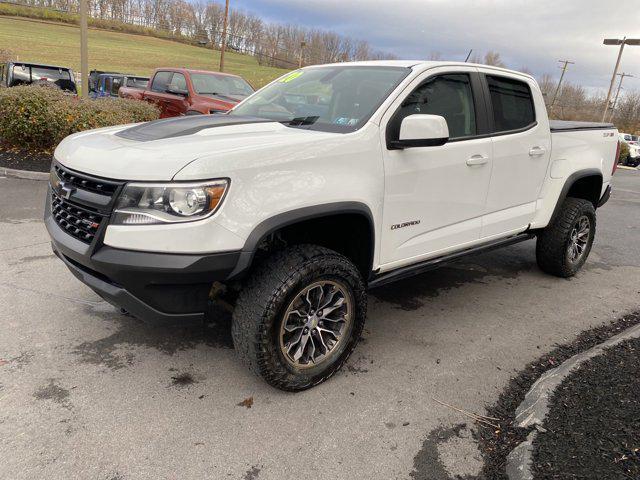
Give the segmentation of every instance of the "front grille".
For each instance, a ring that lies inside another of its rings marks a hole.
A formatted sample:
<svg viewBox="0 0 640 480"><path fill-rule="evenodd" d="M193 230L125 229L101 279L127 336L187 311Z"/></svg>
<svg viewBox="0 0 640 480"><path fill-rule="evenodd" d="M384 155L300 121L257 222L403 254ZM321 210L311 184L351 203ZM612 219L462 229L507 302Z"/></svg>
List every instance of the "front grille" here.
<svg viewBox="0 0 640 480"><path fill-rule="evenodd" d="M55 171L61 181L68 185L71 185L79 189L86 190L91 192L109 196L113 196L119 185L119 183L93 178L89 178L67 170L58 165L54 165Z"/></svg>
<svg viewBox="0 0 640 480"><path fill-rule="evenodd" d="M96 212L83 208L77 206L63 199L54 193L52 193L51 204L51 213L56 223L64 230L72 236L85 243L90 244L93 240L99 229L103 217Z"/></svg>

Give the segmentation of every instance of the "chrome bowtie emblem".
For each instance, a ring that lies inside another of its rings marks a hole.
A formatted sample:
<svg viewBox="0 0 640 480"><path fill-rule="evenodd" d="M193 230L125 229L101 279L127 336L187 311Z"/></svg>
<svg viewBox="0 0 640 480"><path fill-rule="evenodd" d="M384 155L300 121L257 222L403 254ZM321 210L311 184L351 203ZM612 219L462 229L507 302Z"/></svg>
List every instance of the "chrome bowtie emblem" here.
<svg viewBox="0 0 640 480"><path fill-rule="evenodd" d="M60 182L60 192L61 196L65 199L69 199L76 189L72 187L68 186L64 183Z"/></svg>

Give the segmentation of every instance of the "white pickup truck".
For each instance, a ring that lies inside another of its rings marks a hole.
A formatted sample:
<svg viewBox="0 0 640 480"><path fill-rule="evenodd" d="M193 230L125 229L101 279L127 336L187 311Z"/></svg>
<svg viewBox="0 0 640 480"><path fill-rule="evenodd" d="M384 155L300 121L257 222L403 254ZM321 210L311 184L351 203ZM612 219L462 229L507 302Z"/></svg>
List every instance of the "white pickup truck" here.
<svg viewBox="0 0 640 480"><path fill-rule="evenodd" d="M45 216L54 251L76 276L109 302L148 322L202 320L208 307L218 302L233 306L232 331L237 353L255 373L277 388L294 391L313 387L336 372L355 348L365 323L368 289L414 275L467 255L536 237L537 262L543 271L562 277L574 275L586 261L595 235L596 209L608 200L617 157L618 133L610 124L549 122L540 88L530 75L493 67L452 62L385 61L314 66L292 72L264 87L226 114L178 118L78 133L65 139L56 149Z"/></svg>

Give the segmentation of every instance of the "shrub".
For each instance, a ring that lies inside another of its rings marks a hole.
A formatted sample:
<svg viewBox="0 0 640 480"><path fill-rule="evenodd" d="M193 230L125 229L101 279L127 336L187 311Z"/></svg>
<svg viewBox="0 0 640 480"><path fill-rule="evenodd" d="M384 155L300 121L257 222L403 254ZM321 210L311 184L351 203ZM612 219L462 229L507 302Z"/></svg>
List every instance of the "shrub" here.
<svg viewBox="0 0 640 480"><path fill-rule="evenodd" d="M629 154L629 148L628 144L624 142L620 142L620 150L619 154L618 163L622 164L626 164Z"/></svg>
<svg viewBox="0 0 640 480"><path fill-rule="evenodd" d="M50 151L64 138L70 134L85 130L123 124L147 121L157 119L159 115L158 109L152 105L141 101L125 99L108 99L92 100L82 99L65 93L55 87L31 85L8 88L0 91L0 139L10 146L38 151Z"/></svg>

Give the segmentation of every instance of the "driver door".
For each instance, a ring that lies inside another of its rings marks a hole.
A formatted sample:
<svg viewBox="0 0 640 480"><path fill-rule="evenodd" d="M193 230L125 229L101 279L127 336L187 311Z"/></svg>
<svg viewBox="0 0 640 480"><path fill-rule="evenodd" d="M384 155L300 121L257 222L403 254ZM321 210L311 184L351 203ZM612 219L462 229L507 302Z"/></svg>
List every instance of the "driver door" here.
<svg viewBox="0 0 640 480"><path fill-rule="evenodd" d="M380 272L431 258L468 246L479 241L492 167L492 144L487 135L488 129L480 79L476 69L471 67L430 69L411 83L383 117L383 157L385 173L385 195L381 243ZM396 150L385 147L391 137L397 137L402 119L412 114L428 114L444 116L449 129L449 141L441 146L418 147Z"/></svg>

